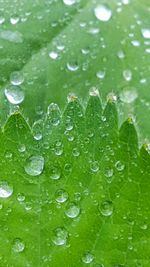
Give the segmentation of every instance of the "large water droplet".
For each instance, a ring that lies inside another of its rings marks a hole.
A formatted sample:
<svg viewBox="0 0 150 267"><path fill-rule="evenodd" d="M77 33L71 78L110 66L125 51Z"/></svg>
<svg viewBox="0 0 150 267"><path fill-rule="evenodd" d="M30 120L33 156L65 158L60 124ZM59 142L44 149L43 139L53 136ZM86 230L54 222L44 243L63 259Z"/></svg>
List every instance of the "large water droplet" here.
<svg viewBox="0 0 150 267"><path fill-rule="evenodd" d="M10 87L5 88L4 92L7 99L10 103L16 105L22 103L24 101L24 97L25 97L24 93L21 87L12 85L8 86Z"/></svg>
<svg viewBox="0 0 150 267"><path fill-rule="evenodd" d="M11 196L13 192L13 187L10 185L5 181L0 181L0 198L7 198Z"/></svg>
<svg viewBox="0 0 150 267"><path fill-rule="evenodd" d="M56 228L53 232L52 240L55 245L60 246L65 245L67 242L68 237L68 233L66 229L62 227L57 227L59 228Z"/></svg>
<svg viewBox="0 0 150 267"><path fill-rule="evenodd" d="M87 251L88 252L85 252L82 258L82 262L86 264L90 264L94 259L94 256L91 252Z"/></svg>
<svg viewBox="0 0 150 267"><path fill-rule="evenodd" d="M109 21L112 16L112 12L107 6L103 5L98 5L94 10L95 15L98 20L105 22Z"/></svg>
<svg viewBox="0 0 150 267"><path fill-rule="evenodd" d="M26 163L24 168L26 173L31 176L37 176L41 174L44 168L44 160L43 156L37 155L36 156L32 156L26 160Z"/></svg>
<svg viewBox="0 0 150 267"><path fill-rule="evenodd" d="M135 101L137 99L138 95L138 94L135 88L128 88L125 90L121 91L119 96L122 102L127 103L131 103Z"/></svg>
<svg viewBox="0 0 150 267"><path fill-rule="evenodd" d="M73 203L69 203L69 205L68 205L66 210L65 213L67 216L67 217L71 218L75 218L78 217L79 213L80 215L80 209L77 205Z"/></svg>
<svg viewBox="0 0 150 267"><path fill-rule="evenodd" d="M23 252L25 248L25 244L23 242L20 238L16 238L13 242L12 246L12 250L17 253Z"/></svg>
<svg viewBox="0 0 150 267"><path fill-rule="evenodd" d="M56 199L56 200L58 203L62 203L66 202L68 198L68 194L65 190L61 189L57 190L55 195Z"/></svg>
<svg viewBox="0 0 150 267"><path fill-rule="evenodd" d="M12 85L20 85L24 82L24 78L23 74L19 71L14 71L16 72L12 72L10 75L10 81Z"/></svg>
<svg viewBox="0 0 150 267"><path fill-rule="evenodd" d="M113 205L111 201L105 201L101 203L100 208L101 214L104 216L111 216L113 212Z"/></svg>
<svg viewBox="0 0 150 267"><path fill-rule="evenodd" d="M140 31L142 31L142 34L144 38L149 39L150 39L150 28L144 28Z"/></svg>
<svg viewBox="0 0 150 267"><path fill-rule="evenodd" d="M70 62L72 63L67 63L67 69L70 71L74 72L78 70L79 68L79 64L78 66L77 62Z"/></svg>

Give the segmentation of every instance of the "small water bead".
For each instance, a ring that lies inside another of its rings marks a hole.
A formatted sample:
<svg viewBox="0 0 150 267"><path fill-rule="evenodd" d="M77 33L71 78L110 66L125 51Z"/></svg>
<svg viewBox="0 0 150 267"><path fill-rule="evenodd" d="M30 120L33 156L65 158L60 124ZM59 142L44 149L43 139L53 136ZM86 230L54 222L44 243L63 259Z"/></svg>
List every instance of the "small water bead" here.
<svg viewBox="0 0 150 267"><path fill-rule="evenodd" d="M125 103L128 103L129 104L133 102L137 99L138 95L137 90L134 88L128 88L125 90L121 91L119 96L121 101Z"/></svg>
<svg viewBox="0 0 150 267"><path fill-rule="evenodd" d="M59 166L52 166L50 169L50 177L52 180L56 180L60 179L61 175L61 170Z"/></svg>
<svg viewBox="0 0 150 267"><path fill-rule="evenodd" d="M26 146L24 144L20 144L18 148L18 150L20 153L24 153L26 150Z"/></svg>
<svg viewBox="0 0 150 267"><path fill-rule="evenodd" d="M115 164L115 168L120 172L124 170L125 168L125 166L123 162L119 160L119 162L118 160Z"/></svg>
<svg viewBox="0 0 150 267"><path fill-rule="evenodd" d="M4 17L0 15L0 25L4 23L5 22L5 18Z"/></svg>
<svg viewBox="0 0 150 267"><path fill-rule="evenodd" d="M61 189L60 189L58 190L57 190L55 194L55 198L58 203L63 203L67 201L68 199L68 194L65 190Z"/></svg>
<svg viewBox="0 0 150 267"><path fill-rule="evenodd" d="M6 198L10 197L13 193L13 188L9 183L8 185L7 181L0 181L0 198Z"/></svg>
<svg viewBox="0 0 150 267"><path fill-rule="evenodd" d="M89 91L89 95L92 96L99 96L99 91L96 87L92 87Z"/></svg>
<svg viewBox="0 0 150 267"><path fill-rule="evenodd" d="M31 176L36 176L40 175L43 171L44 167L44 160L43 156L37 155L29 157L26 161L25 167L24 168L26 173Z"/></svg>
<svg viewBox="0 0 150 267"><path fill-rule="evenodd" d="M51 103L48 107L47 114L47 118L53 126L58 126L60 122L61 113L58 105L54 103Z"/></svg>
<svg viewBox="0 0 150 267"><path fill-rule="evenodd" d="M131 70L127 70L129 69L123 71L123 76L126 81L131 81L132 77L132 73Z"/></svg>
<svg viewBox="0 0 150 267"><path fill-rule="evenodd" d="M73 5L78 1L76 0L63 0L63 2L64 4L69 6Z"/></svg>
<svg viewBox="0 0 150 267"><path fill-rule="evenodd" d="M95 15L98 20L105 22L109 21L112 16L112 12L107 6L103 5L98 5L94 10Z"/></svg>
<svg viewBox="0 0 150 267"><path fill-rule="evenodd" d="M67 97L68 104L69 103L76 101L78 98L75 93L69 93Z"/></svg>
<svg viewBox="0 0 150 267"><path fill-rule="evenodd" d="M112 179L114 171L112 168L107 168L104 170L104 174L107 179L107 182L111 183L112 181Z"/></svg>
<svg viewBox="0 0 150 267"><path fill-rule="evenodd" d="M98 71L96 74L97 78L102 79L104 79L105 75L105 71Z"/></svg>
<svg viewBox="0 0 150 267"><path fill-rule="evenodd" d="M85 252L82 258L82 262L86 264L89 264L93 262L94 258L94 256L91 252L87 251L88 252Z"/></svg>
<svg viewBox="0 0 150 267"><path fill-rule="evenodd" d="M58 58L58 53L54 51L50 51L52 52L49 52L49 56L50 58L55 60L56 59Z"/></svg>
<svg viewBox="0 0 150 267"><path fill-rule="evenodd" d="M118 51L117 55L119 59L124 59L125 57L125 53L121 50L119 51Z"/></svg>
<svg viewBox="0 0 150 267"><path fill-rule="evenodd" d="M7 99L10 103L15 105L20 104L24 101L25 96L23 91L21 87L19 86L10 85L9 87L5 88L4 92Z"/></svg>
<svg viewBox="0 0 150 267"><path fill-rule="evenodd" d="M80 152L78 148L73 148L73 149L72 153L74 157L78 157L80 154Z"/></svg>
<svg viewBox="0 0 150 267"><path fill-rule="evenodd" d="M67 69L72 72L74 72L78 70L79 68L79 66L77 62L69 62L71 63L67 63Z"/></svg>
<svg viewBox="0 0 150 267"><path fill-rule="evenodd" d="M20 18L18 16L14 16L10 18L10 23L13 25L15 25L19 22Z"/></svg>
<svg viewBox="0 0 150 267"><path fill-rule="evenodd" d="M101 203L100 207L100 211L102 215L107 217L112 215L113 213L113 206L112 201L105 201Z"/></svg>
<svg viewBox="0 0 150 267"><path fill-rule="evenodd" d="M95 173L99 171L99 165L98 161L94 161L92 162L91 162L90 166L90 170L94 173Z"/></svg>
<svg viewBox="0 0 150 267"><path fill-rule="evenodd" d="M19 238L16 238L13 242L12 246L12 250L16 253L20 253L24 251L25 247L25 245L23 241Z"/></svg>
<svg viewBox="0 0 150 267"><path fill-rule="evenodd" d="M144 38L149 39L150 39L150 28L143 28L141 31Z"/></svg>
<svg viewBox="0 0 150 267"><path fill-rule="evenodd" d="M25 200L25 195L21 193L18 193L17 198L18 201L20 202L24 202Z"/></svg>
<svg viewBox="0 0 150 267"><path fill-rule="evenodd" d="M21 85L24 81L24 77L23 73L22 73L19 71L15 71L11 73L10 76L10 81L12 85Z"/></svg>
<svg viewBox="0 0 150 267"><path fill-rule="evenodd" d="M67 230L63 227L60 227L56 228L53 232L52 240L55 245L60 246L65 245L67 242L68 238L68 234Z"/></svg>
<svg viewBox="0 0 150 267"><path fill-rule="evenodd" d="M69 203L65 212L66 216L70 218L75 218L79 216L80 212L80 208L74 203Z"/></svg>
<svg viewBox="0 0 150 267"><path fill-rule="evenodd" d="M136 47L139 47L140 46L140 42L138 40L135 40L131 41L131 44Z"/></svg>
<svg viewBox="0 0 150 267"><path fill-rule="evenodd" d="M67 173L68 174L72 172L72 165L70 163L66 163L64 166L64 170L66 174Z"/></svg>
<svg viewBox="0 0 150 267"><path fill-rule="evenodd" d="M34 123L32 126L32 131L34 139L38 141L42 139L43 135L42 131L43 125L43 121L41 120L39 120L35 122Z"/></svg>

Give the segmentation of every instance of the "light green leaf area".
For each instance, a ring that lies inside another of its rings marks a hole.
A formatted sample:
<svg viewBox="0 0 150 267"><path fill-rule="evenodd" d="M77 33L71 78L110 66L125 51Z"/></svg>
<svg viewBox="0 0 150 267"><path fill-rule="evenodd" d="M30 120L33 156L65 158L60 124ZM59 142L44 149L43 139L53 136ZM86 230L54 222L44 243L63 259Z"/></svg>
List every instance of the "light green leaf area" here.
<svg viewBox="0 0 150 267"><path fill-rule="evenodd" d="M79 101L74 95L70 95L68 103L62 115L57 105L51 104L48 109L48 113L41 123L43 125L43 133L39 131L42 127L32 129L33 134L23 117L17 112L10 116L1 133L0 142L0 266L11 267L29 267L33 266L50 267L78 267L82 266L103 267L149 267L150 243L150 195L150 161L149 148L146 144L139 150L136 130L130 116L123 124L119 130L116 106L111 95L109 98L107 104L103 110L97 91L92 90L85 112Z"/></svg>
<svg viewBox="0 0 150 267"><path fill-rule="evenodd" d="M21 86L25 93L25 98L21 106L24 115L32 122L40 117L39 110L46 112L46 108L49 102L56 102L63 108L68 92L73 91L85 99L90 86L98 86L103 99L111 89L120 98L120 117L121 123L128 115L133 114L137 119L138 133L141 139L149 137L150 129L147 119L150 109L150 97L149 90L150 78L149 74L150 38L150 29L149 25L150 17L149 13L150 7L149 1L145 0L114 0L110 1L96 0L73 0L15 1L2 1L1 7L0 44L0 68L1 74L0 78L1 90L0 104L2 121L5 122L8 114L13 111L4 94L4 89L9 85L9 79L12 72L20 69L24 76L24 82Z"/></svg>

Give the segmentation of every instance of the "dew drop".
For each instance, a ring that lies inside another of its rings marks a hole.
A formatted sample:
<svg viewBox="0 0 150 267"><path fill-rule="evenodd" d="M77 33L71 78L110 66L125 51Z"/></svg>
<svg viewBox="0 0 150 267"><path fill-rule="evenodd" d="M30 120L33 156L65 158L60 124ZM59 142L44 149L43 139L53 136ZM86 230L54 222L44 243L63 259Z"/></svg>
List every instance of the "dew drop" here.
<svg viewBox="0 0 150 267"><path fill-rule="evenodd" d="M52 124L54 126L58 126L60 122L60 119L61 113L58 105L54 103L51 103L48 107L47 114L47 118L51 125Z"/></svg>
<svg viewBox="0 0 150 267"><path fill-rule="evenodd" d="M57 166L52 166L50 169L50 177L52 180L56 180L60 179L61 175L61 169Z"/></svg>
<svg viewBox="0 0 150 267"><path fill-rule="evenodd" d="M12 25L16 25L19 21L19 17L15 16L14 16L10 18L10 22Z"/></svg>
<svg viewBox="0 0 150 267"><path fill-rule="evenodd" d="M25 195L21 193L19 193L18 192L17 199L19 202L23 202L25 199Z"/></svg>
<svg viewBox="0 0 150 267"><path fill-rule="evenodd" d="M2 16L0 16L0 25L4 23L5 22L5 18Z"/></svg>
<svg viewBox="0 0 150 267"><path fill-rule="evenodd" d="M40 175L43 171L44 167L44 160L43 156L37 155L36 156L32 156L26 160L26 163L24 168L26 173L31 176L36 176Z"/></svg>
<svg viewBox="0 0 150 267"><path fill-rule="evenodd" d="M113 212L113 205L111 201L106 201L102 202L102 203L100 207L100 210L102 215L108 217L106 216L111 216Z"/></svg>
<svg viewBox="0 0 150 267"><path fill-rule="evenodd" d="M78 66L77 62L70 62L72 63L67 63L67 69L72 72L74 72L78 70L79 68L79 64Z"/></svg>
<svg viewBox="0 0 150 267"><path fill-rule="evenodd" d="M67 208L65 212L66 216L70 218L74 218L78 217L80 213L80 209L77 205L73 203L69 203L69 206L68 204Z"/></svg>
<svg viewBox="0 0 150 267"><path fill-rule="evenodd" d="M66 5L70 6L76 3L78 1L76 0L63 0L63 3Z"/></svg>
<svg viewBox="0 0 150 267"><path fill-rule="evenodd" d="M0 34L0 38L14 43L22 43L23 41L23 37L22 33L21 33L17 31L13 31L8 30L4 31L1 31Z"/></svg>
<svg viewBox="0 0 150 267"><path fill-rule="evenodd" d="M5 88L4 92L7 99L10 103L15 105L20 104L24 101L25 96L23 90L20 88L22 87L11 85L9 87Z"/></svg>
<svg viewBox="0 0 150 267"><path fill-rule="evenodd" d="M123 76L126 81L131 81L132 77L132 72L131 71L127 69L128 70L124 70L123 72Z"/></svg>
<svg viewBox="0 0 150 267"><path fill-rule="evenodd" d="M92 163L91 161L90 168L93 173L95 173L99 171L99 165L98 161L93 161Z"/></svg>
<svg viewBox="0 0 150 267"><path fill-rule="evenodd" d="M92 96L99 96L99 91L96 87L92 87L89 91L89 95Z"/></svg>
<svg viewBox="0 0 150 267"><path fill-rule="evenodd" d="M13 192L13 187L10 185L5 181L0 181L0 198L7 198L11 196Z"/></svg>
<svg viewBox="0 0 150 267"><path fill-rule="evenodd" d="M53 232L52 240L55 245L60 246L65 245L67 242L68 237L68 233L66 229L62 227L57 227L59 228L56 228Z"/></svg>
<svg viewBox="0 0 150 267"><path fill-rule="evenodd" d="M105 75L105 71L98 71L96 74L97 78L102 79L104 79Z"/></svg>
<svg viewBox="0 0 150 267"><path fill-rule="evenodd" d="M121 50L119 51L118 51L117 55L119 59L124 59L125 57L125 55L123 51Z"/></svg>
<svg viewBox="0 0 150 267"><path fill-rule="evenodd" d="M24 78L23 74L19 71L15 71L11 73L10 76L10 81L12 85L20 85L24 82Z"/></svg>
<svg viewBox="0 0 150 267"><path fill-rule="evenodd" d="M88 252L85 252L82 258L82 262L86 264L89 264L93 262L94 258L94 256L91 252L87 251Z"/></svg>
<svg viewBox="0 0 150 267"><path fill-rule="evenodd" d="M94 10L95 15L98 20L105 22L109 21L112 16L112 12L109 8L104 5L98 5Z"/></svg>
<svg viewBox="0 0 150 267"><path fill-rule="evenodd" d="M150 39L150 28L143 28L141 31L144 38L149 39Z"/></svg>
<svg viewBox="0 0 150 267"><path fill-rule="evenodd" d="M50 58L55 60L56 59L58 58L58 53L54 51L50 51L52 52L49 52L49 56Z"/></svg>
<svg viewBox="0 0 150 267"><path fill-rule="evenodd" d="M58 203L63 203L67 201L68 199L68 194L65 190L61 189L60 189L58 190L57 190L55 194L55 198Z"/></svg>
<svg viewBox="0 0 150 267"><path fill-rule="evenodd" d="M125 90L121 91L119 97L120 95L120 100L125 103L131 103L135 101L137 99L138 95L138 94L135 88L128 88Z"/></svg>
<svg viewBox="0 0 150 267"><path fill-rule="evenodd" d="M41 120L39 120L35 122L34 123L32 126L32 131L34 139L38 141L42 139L43 135L42 130L43 125L43 121Z"/></svg>
<svg viewBox="0 0 150 267"><path fill-rule="evenodd" d="M23 252L25 248L25 244L23 242L20 238L16 238L13 242L12 246L12 250L17 253L19 253Z"/></svg>
<svg viewBox="0 0 150 267"><path fill-rule="evenodd" d="M125 166L120 160L116 162L115 165L116 169L120 172L124 170Z"/></svg>

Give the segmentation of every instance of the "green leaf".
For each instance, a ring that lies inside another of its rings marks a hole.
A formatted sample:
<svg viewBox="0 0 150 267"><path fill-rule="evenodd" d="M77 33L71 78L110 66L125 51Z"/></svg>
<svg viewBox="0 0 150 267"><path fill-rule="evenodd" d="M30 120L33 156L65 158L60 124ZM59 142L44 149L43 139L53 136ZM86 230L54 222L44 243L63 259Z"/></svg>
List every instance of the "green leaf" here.
<svg viewBox="0 0 150 267"><path fill-rule="evenodd" d="M43 118L43 136L38 140L32 136L31 130L23 117L17 112L10 116L0 134L0 228L0 241L1 245L0 258L0 266L40 266L44 267L51 266L80 267L88 265L93 267L102 266L112 267L123 266L140 266L149 267L149 255L150 251L149 238L150 232L149 222L150 218L149 209L150 202L149 197L150 189L149 182L150 166L149 145L144 145L139 150L137 134L133 121L129 117L118 130L118 115L114 99L110 96L104 109L98 95L91 94L85 111L76 96L70 94L69 101L64 112L60 112L57 104L51 104L48 108L47 116Z"/></svg>
<svg viewBox="0 0 150 267"><path fill-rule="evenodd" d="M23 0L24 1L4 1L1 5L1 17L6 20L1 24L0 35L0 54L1 62L0 67L1 75L0 79L1 89L0 105L2 121L5 122L8 114L12 111L12 107L5 101L4 88L9 85L9 78L12 72L20 69L24 75L25 80L22 87L25 93L25 101L20 105L24 115L29 118L31 123L40 118L40 114L39 109L45 112L49 102L57 102L62 108L68 93L72 90L84 99L90 87L97 86L100 90L103 98L105 97L111 89L120 99L120 119L122 124L123 120L132 114L136 117L139 130L138 133L141 139L149 136L150 128L147 122L147 117L149 113L149 41L149 4L146 0L122 1L101 1L103 0L89 1L84 0L76 1L72 1L72 5L65 4L63 0L58 1L52 0L39 1L35 3ZM108 18L102 18L94 11L103 4L109 13ZM11 37L10 31L20 33L22 37L21 42L16 43L6 39ZM13 17L20 19L15 25L9 22ZM56 53L51 56L51 52ZM145 28L147 30L144 35Z"/></svg>

